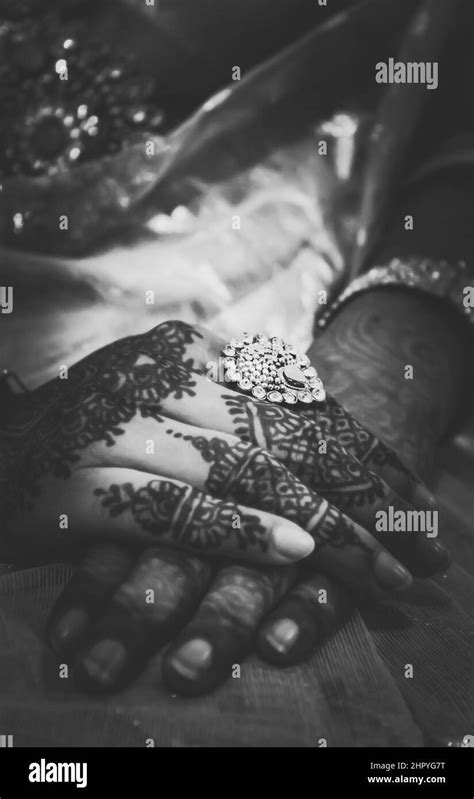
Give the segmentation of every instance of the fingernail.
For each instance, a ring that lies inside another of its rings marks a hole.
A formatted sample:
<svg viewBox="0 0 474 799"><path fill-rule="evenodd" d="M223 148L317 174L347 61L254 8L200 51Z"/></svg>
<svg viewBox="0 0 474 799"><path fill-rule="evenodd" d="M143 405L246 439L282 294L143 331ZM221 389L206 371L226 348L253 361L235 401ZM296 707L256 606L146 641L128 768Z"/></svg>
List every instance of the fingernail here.
<svg viewBox="0 0 474 799"><path fill-rule="evenodd" d="M427 487L421 484L417 484L413 493L413 503L418 506L421 506L421 508L436 508L437 504L436 498L434 496Z"/></svg>
<svg viewBox="0 0 474 799"><path fill-rule="evenodd" d="M85 630L89 622L89 616L85 611L78 609L71 609L63 616L59 620L53 627L48 636L52 647L56 652L79 637Z"/></svg>
<svg viewBox="0 0 474 799"><path fill-rule="evenodd" d="M399 590L407 588L412 584L412 578L410 572L392 557L388 552L382 551L376 556L374 567L375 575L381 587L386 589Z"/></svg>
<svg viewBox="0 0 474 799"><path fill-rule="evenodd" d="M314 540L311 536L296 525L295 524L280 524L276 525L273 531L273 540L275 549L278 554L287 560L293 561L301 559L307 556L313 551L315 544Z"/></svg>
<svg viewBox="0 0 474 799"><path fill-rule="evenodd" d="M438 567L442 572L448 569L452 562L452 555L450 551L442 542L438 541L434 541L432 544L433 551L436 555L439 562Z"/></svg>
<svg viewBox="0 0 474 799"><path fill-rule="evenodd" d="M171 659L170 663L175 670L182 676L187 679L192 680L198 679L202 671L206 669L210 663L212 658L212 647L206 640L200 639L195 639L187 642L177 650Z"/></svg>
<svg viewBox="0 0 474 799"><path fill-rule="evenodd" d="M450 551L441 541L423 537L417 540L417 554L420 562L420 566L425 568L426 574L428 577L434 573L441 573L447 570L452 562L452 556Z"/></svg>
<svg viewBox="0 0 474 799"><path fill-rule="evenodd" d="M281 619L272 625L265 634L265 637L270 646L285 655L295 642L299 634L299 626L291 619Z"/></svg>
<svg viewBox="0 0 474 799"><path fill-rule="evenodd" d="M103 685L107 685L113 682L117 675L121 670L126 658L126 650L121 642L114 640L108 639L99 642L90 649L80 660L81 666L92 680Z"/></svg>

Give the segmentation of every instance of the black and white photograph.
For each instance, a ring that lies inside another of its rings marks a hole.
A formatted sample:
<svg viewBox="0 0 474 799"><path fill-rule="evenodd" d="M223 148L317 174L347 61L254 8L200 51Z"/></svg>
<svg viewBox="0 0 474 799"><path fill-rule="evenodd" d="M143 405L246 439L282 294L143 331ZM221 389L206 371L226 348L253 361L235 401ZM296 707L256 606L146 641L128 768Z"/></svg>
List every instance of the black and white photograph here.
<svg viewBox="0 0 474 799"><path fill-rule="evenodd" d="M472 756L464 750L474 747L474 31L473 0L0 0L0 797L106 795L93 759L110 751L138 796L146 795L138 763L163 775L163 749L306 749L311 770L325 772L333 790L349 785L361 795L473 797ZM170 772L188 769L185 753L168 762ZM461 775L470 758L470 782Z"/></svg>

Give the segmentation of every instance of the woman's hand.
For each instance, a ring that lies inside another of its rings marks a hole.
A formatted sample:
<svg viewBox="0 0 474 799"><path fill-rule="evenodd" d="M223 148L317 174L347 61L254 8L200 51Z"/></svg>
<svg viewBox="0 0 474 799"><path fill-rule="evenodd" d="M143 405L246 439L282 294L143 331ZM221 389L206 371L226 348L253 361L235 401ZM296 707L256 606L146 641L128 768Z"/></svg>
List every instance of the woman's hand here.
<svg viewBox="0 0 474 799"><path fill-rule="evenodd" d="M100 544L90 548L54 608L48 627L48 638L61 661L74 665L77 683L88 691L113 691L126 687L165 644L173 641L162 657L162 674L169 691L194 696L209 691L231 676L233 664L240 664L255 644L259 629L258 648L263 657L277 663L294 662L305 658L319 641L342 616L341 593L329 579L320 574L313 573L290 592L298 576L294 567L272 568L234 564L213 569L209 560L185 553L151 546L138 556L122 546Z"/></svg>
<svg viewBox="0 0 474 799"><path fill-rule="evenodd" d="M50 637L58 651L77 656L83 679L99 688L118 688L129 680L143 665L147 658L182 627L209 586L212 573L208 562L187 555L150 549L137 560L123 549L102 547L90 552L57 606L50 625ZM276 569L251 569L240 565L221 568L193 620L178 636L164 659L164 675L172 690L198 693L213 686L230 673L230 665L241 660L252 643L260 623L258 642L261 654L274 662L292 662L306 656L323 634L329 631L342 614L342 593L328 578L314 570ZM265 444L314 484L315 480L344 507L355 507L371 523L370 515L381 504L378 496L376 504L361 480L359 463L358 504L351 495L356 486L340 485L341 477L352 472L333 470L333 483L318 467L315 449L309 462L315 421L322 425L316 441L331 441L330 452L336 435L344 435L349 463L356 463L356 455L375 465L409 499L416 497L418 507L422 506L426 492L391 451L375 439L332 400L318 420L301 420L287 429L295 435L294 442L282 434L286 425L297 422L295 415L274 406L263 406L226 391L227 402L238 409L239 435ZM415 573L426 575L447 566L446 550L422 536L413 536L404 542L403 553ZM207 359L218 357L222 344L210 338L204 345ZM372 579L361 587L356 568L347 581L358 588L375 587ZM263 621L266 615L297 578L300 582ZM386 500L397 500L395 492L386 488ZM389 567L383 588L389 589ZM399 538L388 543L400 549ZM395 584L397 567L391 572ZM154 601L146 602L147 591Z"/></svg>
<svg viewBox="0 0 474 799"><path fill-rule="evenodd" d="M288 564L307 556L314 548L318 566L356 589L386 590L410 584L410 575L375 538L375 512L391 503L397 509L408 509L411 505L384 480L384 473L397 474L400 490L414 498L419 488L397 457L332 401L312 420L280 407L253 401L214 382L206 376L209 360L218 361L223 343L183 323L168 322L146 334L119 341L90 356L70 370L67 380L56 379L23 402L2 435L6 490L3 494L4 559L25 561L61 555L91 539L127 540L141 547L158 543L209 555L225 555L270 564ZM426 538L386 537L387 547L404 556L409 568L417 568L418 549Z"/></svg>

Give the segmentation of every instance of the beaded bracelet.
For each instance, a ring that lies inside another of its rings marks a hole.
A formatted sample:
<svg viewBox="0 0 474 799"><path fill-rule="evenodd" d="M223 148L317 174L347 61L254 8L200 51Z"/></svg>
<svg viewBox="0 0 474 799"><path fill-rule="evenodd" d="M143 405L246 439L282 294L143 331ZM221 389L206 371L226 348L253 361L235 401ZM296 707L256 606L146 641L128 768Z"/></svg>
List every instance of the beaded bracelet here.
<svg viewBox="0 0 474 799"><path fill-rule="evenodd" d="M324 328L346 302L358 294L379 287L397 287L414 289L448 301L472 324L474 324L474 270L468 267L465 262L452 263L434 259L413 257L405 260L395 258L385 265L373 267L369 272L358 277L348 285L317 322L319 328Z"/></svg>

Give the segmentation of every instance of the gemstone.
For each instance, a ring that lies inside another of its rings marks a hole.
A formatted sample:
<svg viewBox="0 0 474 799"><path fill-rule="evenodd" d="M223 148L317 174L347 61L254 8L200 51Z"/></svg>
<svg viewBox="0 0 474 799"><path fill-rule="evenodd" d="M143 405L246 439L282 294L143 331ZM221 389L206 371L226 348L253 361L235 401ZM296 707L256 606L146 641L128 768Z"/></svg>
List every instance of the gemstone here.
<svg viewBox="0 0 474 799"><path fill-rule="evenodd" d="M282 394L278 391L272 391L268 393L267 397L271 402L280 403L282 402L283 398Z"/></svg>
<svg viewBox="0 0 474 799"><path fill-rule="evenodd" d="M283 395L283 400L288 404L294 404L298 401L296 395L290 392L284 392Z"/></svg>
<svg viewBox="0 0 474 799"><path fill-rule="evenodd" d="M146 113L143 109L139 109L132 112L132 121L137 124L140 124L144 122L146 118Z"/></svg>
<svg viewBox="0 0 474 799"><path fill-rule="evenodd" d="M306 403L311 403L313 398L311 394L305 391L298 393L298 397L299 401Z"/></svg>
<svg viewBox="0 0 474 799"><path fill-rule="evenodd" d="M260 400L265 398L266 396L266 392L263 386L259 385L259 386L254 387L252 391L252 394L255 398Z"/></svg>
<svg viewBox="0 0 474 799"><path fill-rule="evenodd" d="M310 378L317 377L317 373L315 368L314 367L310 367L306 369L304 373L306 378Z"/></svg>
<svg viewBox="0 0 474 799"><path fill-rule="evenodd" d="M226 378L227 380L235 383L239 382L242 378L242 373L237 370L229 369L226 373Z"/></svg>
<svg viewBox="0 0 474 799"><path fill-rule="evenodd" d="M229 345L227 345L223 350L224 355L231 356L235 356L235 348Z"/></svg>
<svg viewBox="0 0 474 799"><path fill-rule="evenodd" d="M223 362L225 368L231 368L235 367L235 359L230 357L226 357Z"/></svg>
<svg viewBox="0 0 474 799"><path fill-rule="evenodd" d="M18 212L14 214L13 219L13 223L15 232L18 232L22 230L24 225L24 217L22 213Z"/></svg>
<svg viewBox="0 0 474 799"><path fill-rule="evenodd" d="M314 399L320 402L321 402L325 401L326 397L326 393L325 393L324 389L320 388L321 389L316 389L312 391L312 395Z"/></svg>
<svg viewBox="0 0 474 799"><path fill-rule="evenodd" d="M290 386L297 388L302 388L306 385L305 376L301 370L297 366L293 365L288 365L283 368L282 373L281 373L284 381Z"/></svg>
<svg viewBox="0 0 474 799"><path fill-rule="evenodd" d="M72 147L68 152L68 156L71 161L75 161L76 160L80 157L82 152L81 148L76 146L77 147Z"/></svg>
<svg viewBox="0 0 474 799"><path fill-rule="evenodd" d="M238 382L239 389L240 388L245 391L249 391L252 387L252 384L250 380L244 378Z"/></svg>

